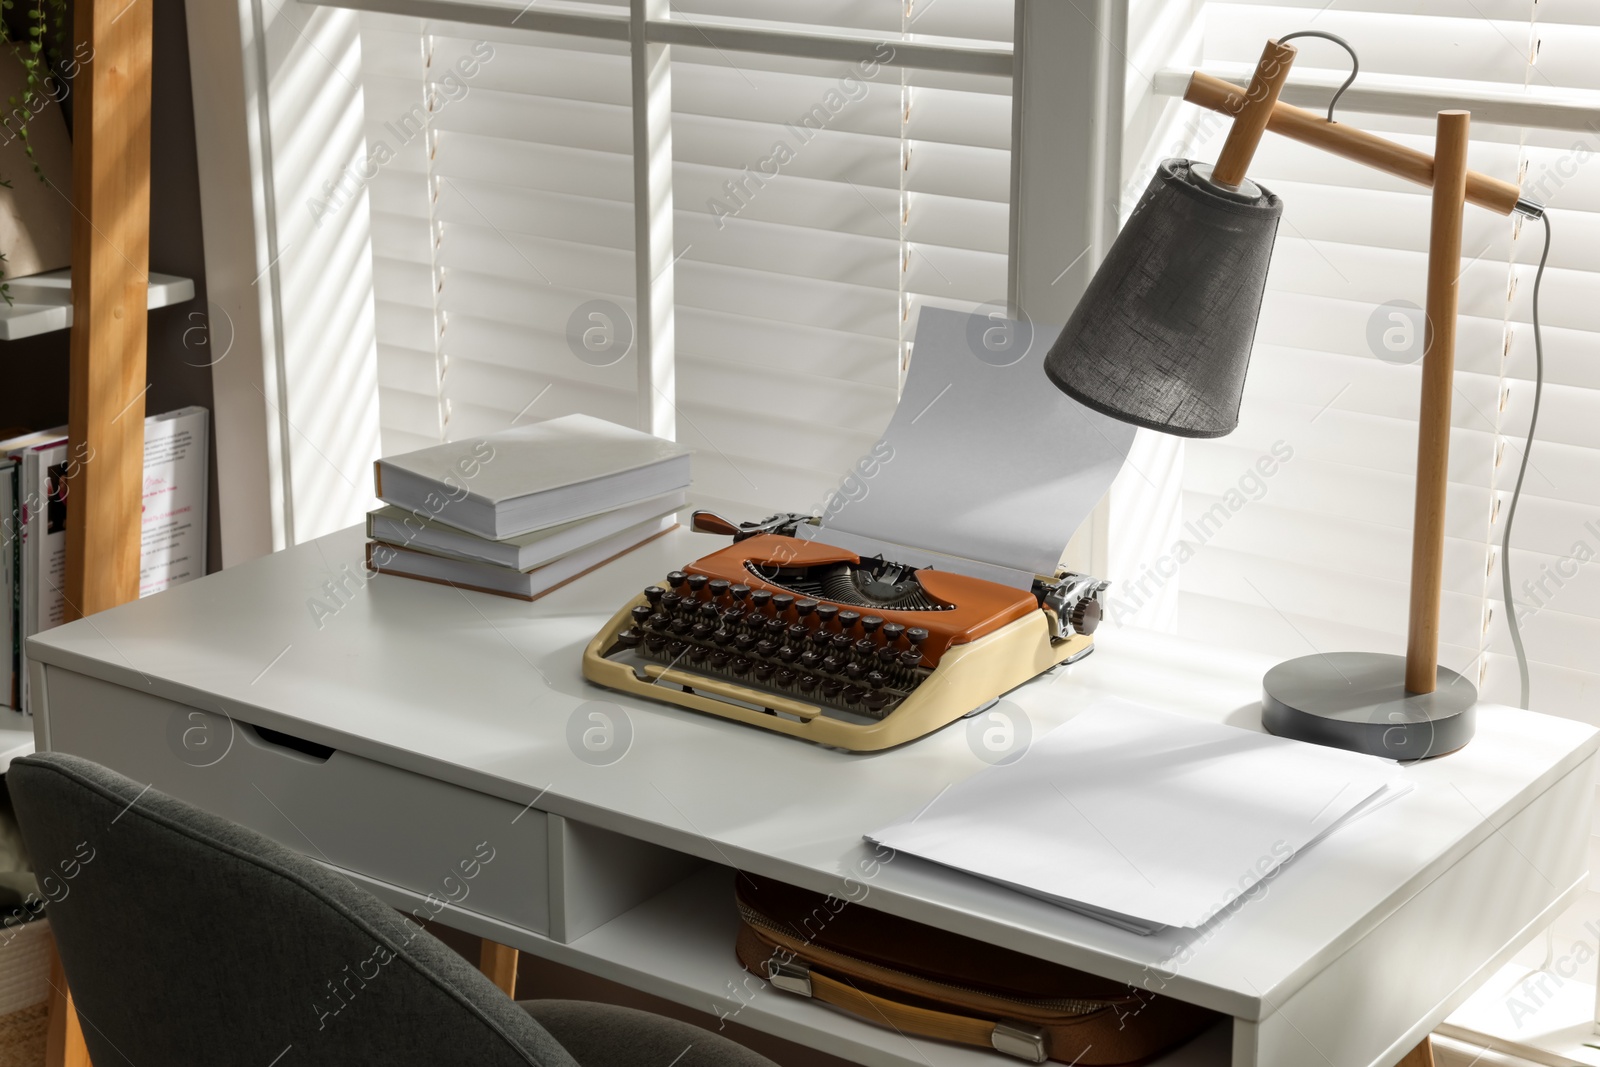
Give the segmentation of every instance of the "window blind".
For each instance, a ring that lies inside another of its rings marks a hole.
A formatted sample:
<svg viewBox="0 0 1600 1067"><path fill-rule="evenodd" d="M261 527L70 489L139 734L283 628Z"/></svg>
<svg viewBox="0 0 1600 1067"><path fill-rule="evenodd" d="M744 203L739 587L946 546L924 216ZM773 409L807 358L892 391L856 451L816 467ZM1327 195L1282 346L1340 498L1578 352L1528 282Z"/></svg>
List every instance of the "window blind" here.
<svg viewBox="0 0 1600 1067"><path fill-rule="evenodd" d="M1124 597L1133 609L1162 596L1175 597L1175 629L1289 657L1319 650L1403 650L1409 577L1412 501L1429 210L1428 192L1269 133L1251 173L1286 201L1238 431L1225 439L1183 443L1179 529L1124 576ZM1556 236L1542 300L1547 380L1540 430L1514 534L1514 568L1538 709L1600 722L1592 647L1600 620L1600 576L1584 560L1600 553L1600 452L1593 432L1600 412L1600 324L1593 295L1600 260L1600 118L1587 132L1475 122L1469 166L1512 182L1525 174L1527 192L1550 205ZM1167 55L1153 61L1202 68L1244 84L1265 39L1309 27L1348 38L1362 58L1361 85L1377 85L1398 100L1415 93L1423 117L1342 112L1339 117L1430 153L1436 100L1493 93L1600 108L1600 77L1591 60L1600 44L1600 11L1564 0L1354 0L1334 6L1308 3L1206 3L1179 33L1165 25ZM1485 699L1515 704L1519 689L1501 603L1498 548L1531 407L1533 366L1530 296L1542 235L1538 226L1467 207L1452 432L1441 660L1477 680ZM1149 105L1135 115L1147 135L1135 197L1155 160L1171 153L1215 160L1228 127L1221 117L1181 104L1153 120ZM1348 69L1345 53L1330 43L1304 38L1291 80L1336 86Z"/></svg>
<svg viewBox="0 0 1600 1067"><path fill-rule="evenodd" d="M849 63L731 52L708 45L673 47L672 114L676 305L676 404L679 439L694 447L697 492L756 510L815 508L887 425L911 351L911 327L923 303L968 308L1005 299L1008 234L1010 79L904 70L883 62ZM633 320L633 219L628 57L625 43L496 30L486 44L449 25L363 13L363 82L369 143L383 139L396 116L420 106L428 119L428 135L408 141L370 181L384 446L387 452L579 410L630 425L637 421L635 358L574 347L596 307L626 334ZM765 26L875 31L895 39L1010 40L1011 0L952 0L809 5L686 0L673 6L674 19L760 19ZM493 52L474 64L474 48Z"/></svg>

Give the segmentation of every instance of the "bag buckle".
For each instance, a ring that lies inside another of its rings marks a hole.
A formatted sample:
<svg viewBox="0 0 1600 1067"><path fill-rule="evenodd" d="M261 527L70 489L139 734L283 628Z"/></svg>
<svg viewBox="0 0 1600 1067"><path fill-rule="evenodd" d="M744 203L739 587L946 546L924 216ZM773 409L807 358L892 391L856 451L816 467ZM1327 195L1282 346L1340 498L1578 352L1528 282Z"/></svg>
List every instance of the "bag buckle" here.
<svg viewBox="0 0 1600 1067"><path fill-rule="evenodd" d="M808 964L793 959L785 961L774 958L768 961L767 968L769 981L776 988L807 997L812 997L811 969Z"/></svg>
<svg viewBox="0 0 1600 1067"><path fill-rule="evenodd" d="M1026 1026L1017 1022L996 1022L991 1037L991 1044L994 1049L1004 1054L1033 1063L1043 1063L1047 1059L1045 1031L1039 1028Z"/></svg>

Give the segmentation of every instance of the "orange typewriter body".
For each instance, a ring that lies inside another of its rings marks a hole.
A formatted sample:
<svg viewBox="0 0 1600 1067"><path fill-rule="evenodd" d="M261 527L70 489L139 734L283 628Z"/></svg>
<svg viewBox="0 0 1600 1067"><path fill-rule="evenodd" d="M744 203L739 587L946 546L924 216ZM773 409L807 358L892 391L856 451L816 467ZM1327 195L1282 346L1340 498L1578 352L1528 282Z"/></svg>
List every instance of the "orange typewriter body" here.
<svg viewBox="0 0 1600 1067"><path fill-rule="evenodd" d="M735 530L735 543L674 571L624 606L593 639L584 654L584 674L594 683L855 752L877 750L912 740L992 704L999 696L1058 664L1087 655L1103 583L1073 575L1037 580L1032 591L947 570L907 567L789 534L797 524L777 516L763 524L700 524L698 529ZM1065 579L1078 595L1070 600L1048 596Z"/></svg>

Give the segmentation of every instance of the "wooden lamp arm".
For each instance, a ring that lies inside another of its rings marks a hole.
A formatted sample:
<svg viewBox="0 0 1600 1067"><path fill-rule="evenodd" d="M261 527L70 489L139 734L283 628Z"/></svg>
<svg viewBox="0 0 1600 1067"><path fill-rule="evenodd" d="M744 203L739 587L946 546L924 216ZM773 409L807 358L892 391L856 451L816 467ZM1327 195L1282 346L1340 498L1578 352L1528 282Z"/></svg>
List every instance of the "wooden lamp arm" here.
<svg viewBox="0 0 1600 1067"><path fill-rule="evenodd" d="M1318 114L1273 99L1263 128L1429 188L1434 184L1434 157L1344 123L1331 123ZM1248 104L1247 91L1231 83L1197 71L1191 77L1184 100L1224 114L1236 114ZM1522 193L1516 185L1473 171L1467 171L1466 201L1507 216L1518 208ZM1231 131L1228 144L1234 143Z"/></svg>
<svg viewBox="0 0 1600 1067"><path fill-rule="evenodd" d="M1248 90L1234 93L1219 110L1234 115L1234 121L1211 176L1213 181L1230 188L1237 188L1241 185L1274 109L1297 52L1294 47L1269 39L1262 53Z"/></svg>

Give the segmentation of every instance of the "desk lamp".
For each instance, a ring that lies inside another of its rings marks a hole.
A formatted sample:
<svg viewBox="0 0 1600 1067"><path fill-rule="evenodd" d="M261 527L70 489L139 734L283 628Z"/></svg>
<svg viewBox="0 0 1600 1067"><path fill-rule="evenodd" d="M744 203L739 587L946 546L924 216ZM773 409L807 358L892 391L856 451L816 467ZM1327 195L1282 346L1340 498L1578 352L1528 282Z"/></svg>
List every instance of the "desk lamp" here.
<svg viewBox="0 0 1600 1067"><path fill-rule="evenodd" d="M1474 730L1475 684L1438 663L1445 500L1464 203L1540 218L1543 208L1521 197L1519 187L1467 170L1468 112L1439 111L1433 157L1339 122L1277 101L1297 51L1285 41L1269 40L1247 90L1196 71L1183 98L1235 118L1215 166L1172 158L1162 163L1045 361L1045 371L1056 387L1096 411L1132 424L1184 437L1217 438L1236 428L1242 392L1282 202L1245 175L1266 129L1433 188L1407 653L1336 652L1295 658L1273 667L1264 678L1263 724L1276 734L1401 760L1453 751L1469 741Z"/></svg>

